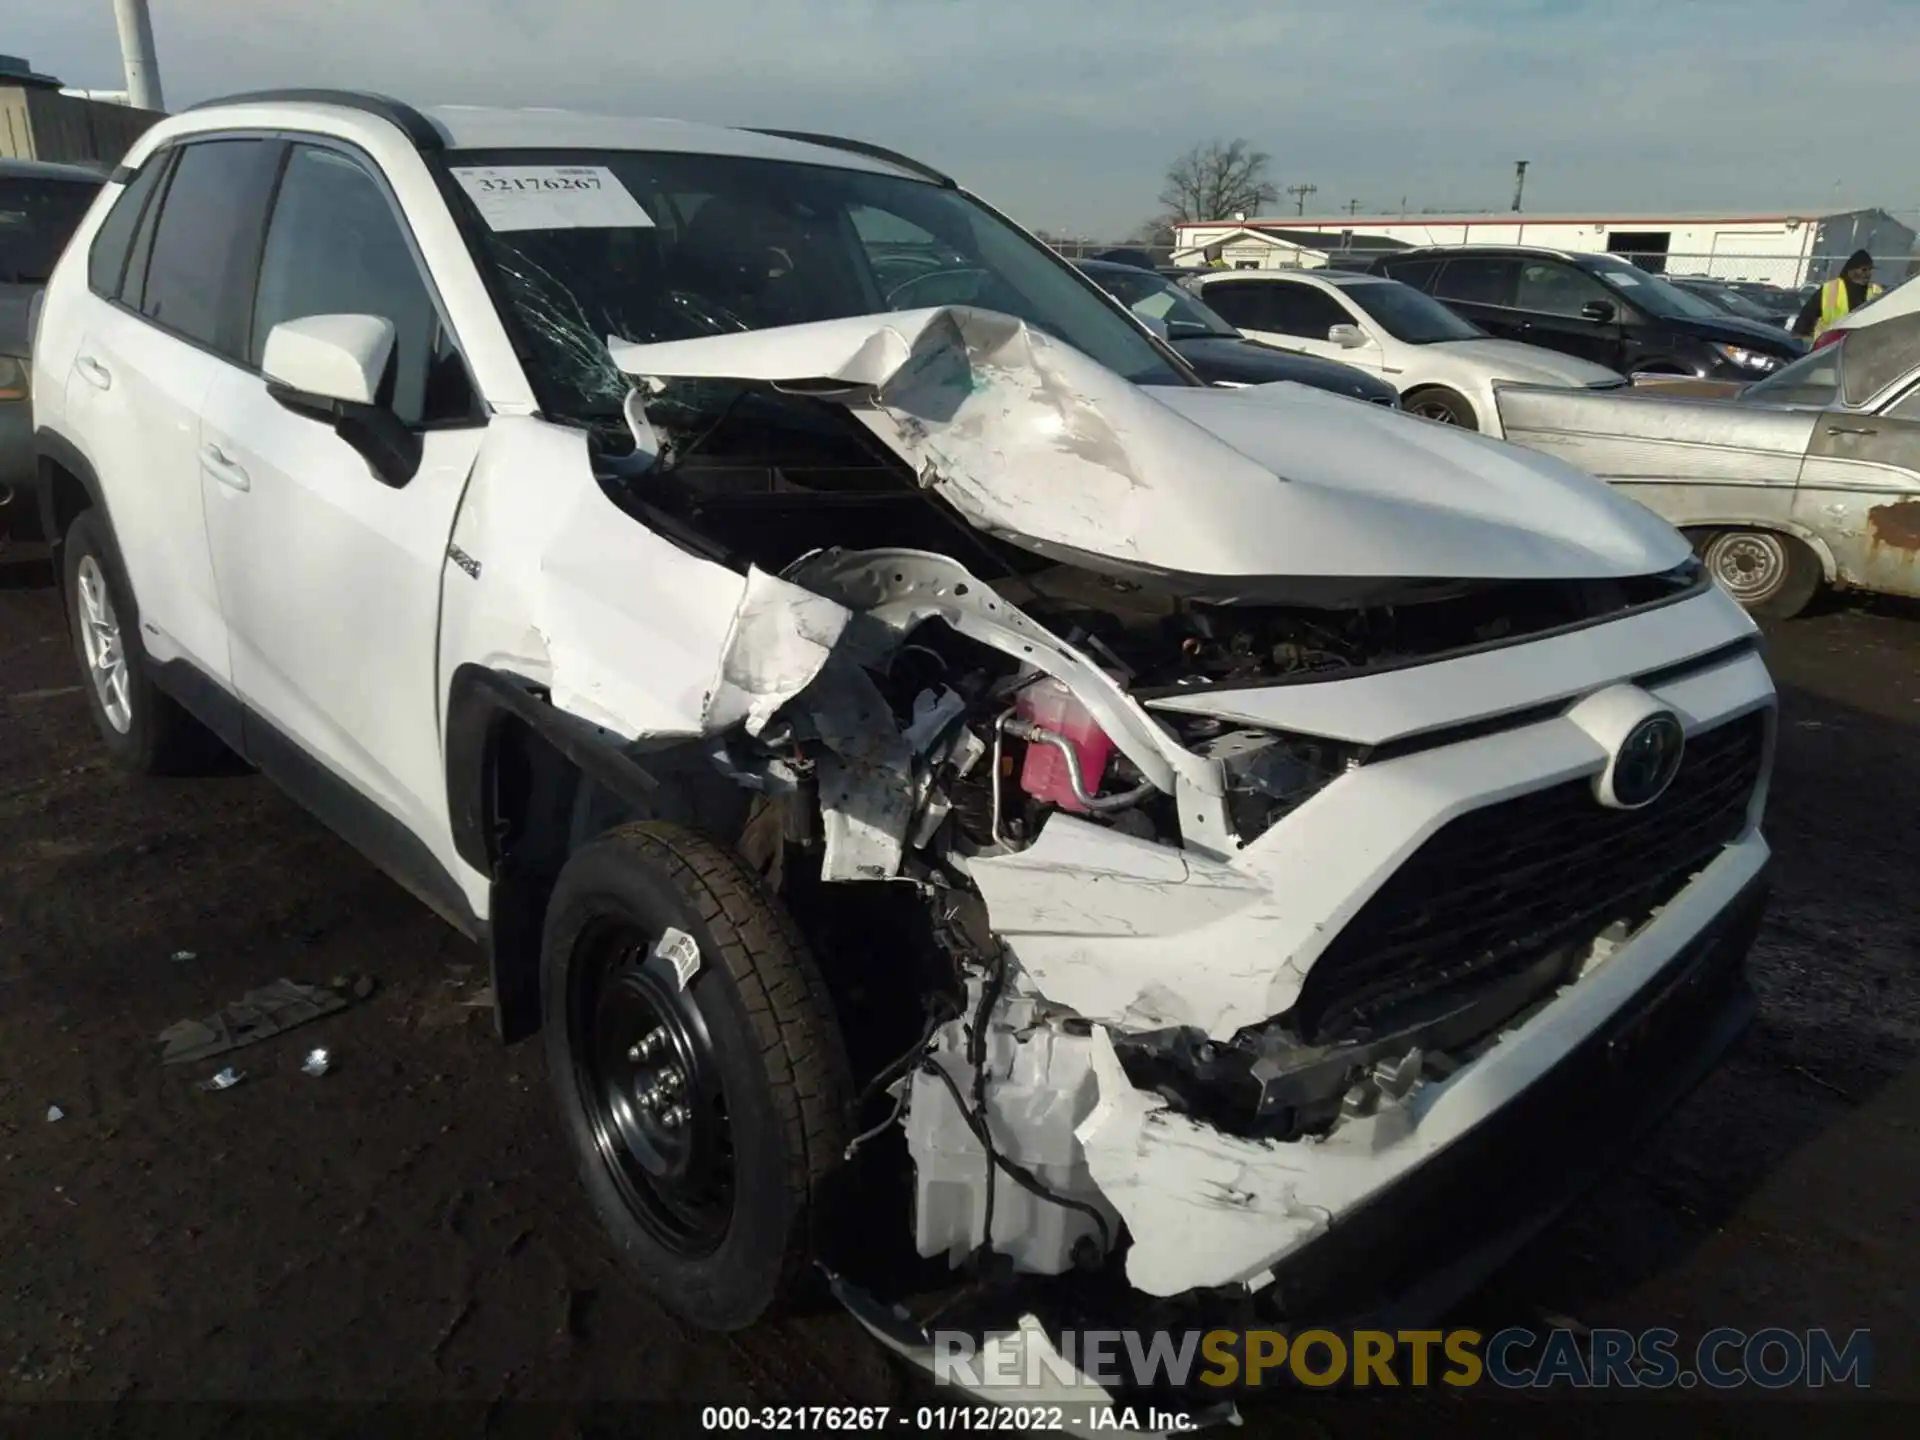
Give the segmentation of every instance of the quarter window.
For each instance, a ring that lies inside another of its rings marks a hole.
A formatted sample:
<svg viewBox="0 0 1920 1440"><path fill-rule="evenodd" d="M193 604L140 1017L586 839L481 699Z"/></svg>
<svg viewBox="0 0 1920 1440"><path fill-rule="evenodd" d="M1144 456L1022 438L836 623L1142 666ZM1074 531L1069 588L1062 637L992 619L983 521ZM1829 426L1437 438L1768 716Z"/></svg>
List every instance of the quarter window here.
<svg viewBox="0 0 1920 1440"><path fill-rule="evenodd" d="M171 157L163 151L150 157L122 191L96 233L89 254L88 276L90 290L105 298L118 298L136 230L148 201L155 191Z"/></svg>

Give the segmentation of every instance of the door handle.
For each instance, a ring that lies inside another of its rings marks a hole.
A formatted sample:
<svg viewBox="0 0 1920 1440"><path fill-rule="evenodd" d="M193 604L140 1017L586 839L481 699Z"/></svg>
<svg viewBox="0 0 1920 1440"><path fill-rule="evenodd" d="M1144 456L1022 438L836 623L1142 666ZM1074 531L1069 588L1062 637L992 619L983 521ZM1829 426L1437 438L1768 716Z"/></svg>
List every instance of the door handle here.
<svg viewBox="0 0 1920 1440"><path fill-rule="evenodd" d="M1877 428L1869 426L1853 426L1834 424L1829 426L1829 433L1836 435L1846 435L1869 436L1877 434Z"/></svg>
<svg viewBox="0 0 1920 1440"><path fill-rule="evenodd" d="M222 483L239 491L250 491L250 478L245 469L232 460L216 444L208 443L202 446L201 454L204 466Z"/></svg>
<svg viewBox="0 0 1920 1440"><path fill-rule="evenodd" d="M111 389L112 382L111 372L102 364L91 356L82 355L76 358L75 367L82 377L97 388L103 390Z"/></svg>

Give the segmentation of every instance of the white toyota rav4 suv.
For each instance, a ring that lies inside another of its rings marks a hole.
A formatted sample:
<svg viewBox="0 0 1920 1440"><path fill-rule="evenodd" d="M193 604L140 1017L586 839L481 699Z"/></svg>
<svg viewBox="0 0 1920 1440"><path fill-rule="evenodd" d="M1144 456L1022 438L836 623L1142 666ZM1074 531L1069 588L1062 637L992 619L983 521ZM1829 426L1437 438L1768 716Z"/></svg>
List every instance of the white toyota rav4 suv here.
<svg viewBox="0 0 1920 1440"><path fill-rule="evenodd" d="M1764 903L1763 809L1776 706L1753 626L1660 520L1557 460L1294 385L1213 390L1066 263L947 178L857 142L537 111L417 110L378 97L302 91L241 97L176 115L146 133L103 192L50 281L33 350L40 498L103 742L135 770L186 769L223 744L274 779L489 953L503 1037L537 1034L592 1203L641 1278L699 1324L741 1328L821 1278L886 1342L925 1360L927 1297L967 1282L940 1324L1049 1365L1078 1324L1291 1323L1419 1309L1509 1251L1708 1066L1751 1010L1742 964Z"/></svg>

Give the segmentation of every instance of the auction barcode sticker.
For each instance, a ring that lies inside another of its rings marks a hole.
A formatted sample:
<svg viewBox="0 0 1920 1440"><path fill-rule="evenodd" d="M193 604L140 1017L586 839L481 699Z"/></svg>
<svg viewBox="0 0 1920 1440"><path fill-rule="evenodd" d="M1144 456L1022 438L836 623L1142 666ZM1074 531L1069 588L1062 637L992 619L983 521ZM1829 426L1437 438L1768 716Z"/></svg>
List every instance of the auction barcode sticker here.
<svg viewBox="0 0 1920 1440"><path fill-rule="evenodd" d="M653 220L609 168L602 166L512 166L508 167L453 167L452 174L472 199L489 228L497 232L549 229L652 227Z"/></svg>

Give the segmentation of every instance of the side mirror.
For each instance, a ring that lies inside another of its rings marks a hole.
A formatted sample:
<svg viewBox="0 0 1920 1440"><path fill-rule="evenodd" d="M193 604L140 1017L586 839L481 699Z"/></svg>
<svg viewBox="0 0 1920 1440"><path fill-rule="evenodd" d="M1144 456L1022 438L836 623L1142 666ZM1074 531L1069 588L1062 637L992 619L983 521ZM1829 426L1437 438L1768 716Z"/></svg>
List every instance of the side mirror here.
<svg viewBox="0 0 1920 1440"><path fill-rule="evenodd" d="M1580 314L1583 318L1596 323L1607 323L1615 319L1616 309L1610 301L1596 300L1583 304Z"/></svg>
<svg viewBox="0 0 1920 1440"><path fill-rule="evenodd" d="M398 489L418 472L423 450L421 439L376 398L393 361L396 331L392 321L371 315L336 314L305 317L276 324L269 334L261 362L270 396L291 411L330 424L337 436L362 456L382 482Z"/></svg>
<svg viewBox="0 0 1920 1440"><path fill-rule="evenodd" d="M1332 325L1327 332L1327 341L1344 349L1355 349L1364 347L1368 342L1366 334L1358 325L1346 323Z"/></svg>

